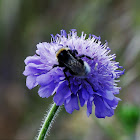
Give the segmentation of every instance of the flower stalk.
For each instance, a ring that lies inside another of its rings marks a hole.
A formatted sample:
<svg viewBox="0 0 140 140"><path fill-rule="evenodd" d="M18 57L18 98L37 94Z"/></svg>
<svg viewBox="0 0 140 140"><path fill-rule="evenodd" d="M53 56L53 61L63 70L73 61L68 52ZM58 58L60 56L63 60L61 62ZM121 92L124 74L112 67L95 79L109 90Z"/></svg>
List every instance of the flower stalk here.
<svg viewBox="0 0 140 140"><path fill-rule="evenodd" d="M45 140L45 139L48 134L53 122L57 115L60 109L60 108L58 105L57 107L55 103L53 103L48 113L45 117L41 128L39 132L39 134L37 138L37 140Z"/></svg>

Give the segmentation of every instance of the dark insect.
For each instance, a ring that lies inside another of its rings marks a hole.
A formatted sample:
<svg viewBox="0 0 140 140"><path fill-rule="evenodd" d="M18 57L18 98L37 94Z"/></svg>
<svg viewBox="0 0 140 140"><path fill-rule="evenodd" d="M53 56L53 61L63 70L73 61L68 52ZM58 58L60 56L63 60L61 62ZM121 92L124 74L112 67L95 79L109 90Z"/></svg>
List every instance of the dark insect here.
<svg viewBox="0 0 140 140"><path fill-rule="evenodd" d="M78 53L77 50L71 50L67 48L61 48L56 54L56 56L58 60L59 65L57 66L61 67L65 67L64 72L68 71L69 69L69 72L73 75L77 76L78 77L86 77L86 76L90 71L90 67L87 62L86 62L81 59L82 57L86 57L85 55L77 56Z"/></svg>
<svg viewBox="0 0 140 140"><path fill-rule="evenodd" d="M58 61L58 66L56 63L53 67L53 68L56 67L64 67L64 70L63 71L65 76L69 83L69 88L70 86L69 78L66 73L67 71L71 72L69 73L77 77L83 78L87 78L86 77L90 72L90 70L91 72L90 67L87 62L83 61L81 58L85 57L89 59L93 59L91 58L90 57L83 54L82 55L78 55L78 54L77 50L73 49L75 50L72 50L67 47L64 47L60 49L56 52L56 56Z"/></svg>

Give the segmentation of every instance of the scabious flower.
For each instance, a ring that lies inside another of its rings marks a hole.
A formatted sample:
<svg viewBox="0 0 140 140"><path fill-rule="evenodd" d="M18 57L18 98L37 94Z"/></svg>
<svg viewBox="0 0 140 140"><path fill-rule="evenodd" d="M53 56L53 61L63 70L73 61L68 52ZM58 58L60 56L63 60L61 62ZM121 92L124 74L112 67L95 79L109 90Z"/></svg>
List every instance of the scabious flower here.
<svg viewBox="0 0 140 140"><path fill-rule="evenodd" d="M60 106L64 104L65 108L68 113L73 113L74 109L79 110L79 103L83 107L86 103L87 107L87 117L92 113L92 109L93 103L95 106L95 113L96 117L101 118L105 118L106 116L110 117L114 114L114 110L117 106L120 99L114 95L119 94L120 87L117 87L117 82L119 82L118 78L124 73L124 70L119 70L119 68L123 68L118 64L120 63L115 61L115 54L110 55L110 49L107 42L103 44L101 43L100 38L94 35L90 35L86 40L86 34L82 33L80 37L77 34L76 30L72 29L68 35L65 30L61 30L61 34L56 34L55 36L51 35L52 37L50 43L45 42L37 44L37 48L35 56L30 56L25 59L25 65L26 63L25 71L22 73L27 77L26 82L27 88L31 89L38 85L40 86L38 93L40 97L44 98L48 98L49 96L54 95L53 99L56 105ZM69 83L66 78L63 71L65 67L52 67L56 64L59 64L56 56L56 52L61 48L66 46L72 50L76 49L78 53L77 56L83 54L93 59L88 59L86 56L81 59L89 64L90 68L90 72L85 78L81 78L73 75L68 71L66 72L69 77ZM68 86L70 82L70 87Z"/></svg>

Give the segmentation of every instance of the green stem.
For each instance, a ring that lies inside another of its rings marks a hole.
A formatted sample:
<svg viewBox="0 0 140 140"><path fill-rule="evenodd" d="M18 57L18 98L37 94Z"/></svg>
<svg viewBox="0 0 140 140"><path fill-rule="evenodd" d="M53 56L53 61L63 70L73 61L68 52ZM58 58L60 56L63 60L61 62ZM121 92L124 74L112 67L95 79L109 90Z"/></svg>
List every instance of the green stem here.
<svg viewBox="0 0 140 140"><path fill-rule="evenodd" d="M39 132L39 134L37 138L37 140L45 140L46 137L50 129L54 119L55 119L56 116L59 111L59 106L56 106L56 104L54 102L50 109L44 120L43 124Z"/></svg>

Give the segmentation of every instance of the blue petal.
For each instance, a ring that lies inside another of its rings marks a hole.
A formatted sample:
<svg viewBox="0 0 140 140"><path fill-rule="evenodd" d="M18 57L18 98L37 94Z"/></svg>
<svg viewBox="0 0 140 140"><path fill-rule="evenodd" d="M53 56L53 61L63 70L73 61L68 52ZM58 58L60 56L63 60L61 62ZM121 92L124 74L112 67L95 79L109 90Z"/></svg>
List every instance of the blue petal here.
<svg viewBox="0 0 140 140"><path fill-rule="evenodd" d="M41 60L40 62L40 57L36 55L32 56L28 56L25 60L26 61L24 61L27 66L29 63L42 64Z"/></svg>
<svg viewBox="0 0 140 140"><path fill-rule="evenodd" d="M85 80L84 82L86 86L86 90L87 90L89 94L94 94L93 87L91 86L92 85L87 82Z"/></svg>
<svg viewBox="0 0 140 140"><path fill-rule="evenodd" d="M75 29L71 29L71 31L76 32L78 30Z"/></svg>
<svg viewBox="0 0 140 140"><path fill-rule="evenodd" d="M84 88L81 89L83 99L86 100L90 99L89 98L89 94L88 91Z"/></svg>
<svg viewBox="0 0 140 140"><path fill-rule="evenodd" d="M71 89L72 93L77 94L79 87L79 85L77 85L71 84Z"/></svg>
<svg viewBox="0 0 140 140"><path fill-rule="evenodd" d="M83 99L81 90L78 91L78 92L80 103L81 107L83 107L85 103L85 100Z"/></svg>
<svg viewBox="0 0 140 140"><path fill-rule="evenodd" d="M64 106L65 104L65 107L66 111L71 114L74 110L74 109L79 110L78 100L77 95L72 94L71 96L71 100L67 103L65 102Z"/></svg>
<svg viewBox="0 0 140 140"><path fill-rule="evenodd" d="M49 72L45 74L41 74L41 75L37 77L37 81L39 85L40 84L42 86L48 85L53 79L53 77L50 72Z"/></svg>
<svg viewBox="0 0 140 140"><path fill-rule="evenodd" d="M105 118L106 116L111 117L113 114L114 116L114 110L110 107L109 106L104 100L103 98L99 96L95 96L94 100L95 108L95 114L97 118Z"/></svg>
<svg viewBox="0 0 140 140"><path fill-rule="evenodd" d="M26 86L30 89L34 88L36 85L37 87L36 76L32 75L29 76L27 76L26 81Z"/></svg>
<svg viewBox="0 0 140 140"><path fill-rule="evenodd" d="M61 36L63 36L67 37L67 35L66 31L62 29L61 32Z"/></svg>
<svg viewBox="0 0 140 140"><path fill-rule="evenodd" d="M69 98L65 98L67 99L65 101L67 105L71 99L71 96L67 97Z"/></svg>
<svg viewBox="0 0 140 140"><path fill-rule="evenodd" d="M110 100L104 99L107 104L113 109L115 109L117 106L119 101L121 101L121 99L117 97L116 98L115 96L113 100Z"/></svg>
<svg viewBox="0 0 140 140"><path fill-rule="evenodd" d="M53 94L54 94L55 90L55 89L57 86L57 84L54 84L52 81L50 84L46 86L42 86L40 87L38 92L40 97L45 98L46 97L47 98Z"/></svg>
<svg viewBox="0 0 140 140"><path fill-rule="evenodd" d="M64 103L65 99L66 98L71 95L71 93L69 88L67 84L67 81L63 81L65 82L61 83L57 90L57 91L53 99L57 106L58 105L62 105Z"/></svg>
<svg viewBox="0 0 140 140"><path fill-rule="evenodd" d="M44 72L44 70L46 70L44 66L42 65L43 64L39 65L33 63L29 63L25 68L25 71L23 73L25 76L32 75Z"/></svg>
<svg viewBox="0 0 140 140"><path fill-rule="evenodd" d="M90 114L92 114L92 103L93 102L89 101L87 103L87 115L89 118Z"/></svg>
<svg viewBox="0 0 140 140"><path fill-rule="evenodd" d="M97 92L96 93L96 94L105 98L109 100L113 100L115 96L114 97L113 91L110 91L106 90L102 92L101 91Z"/></svg>

